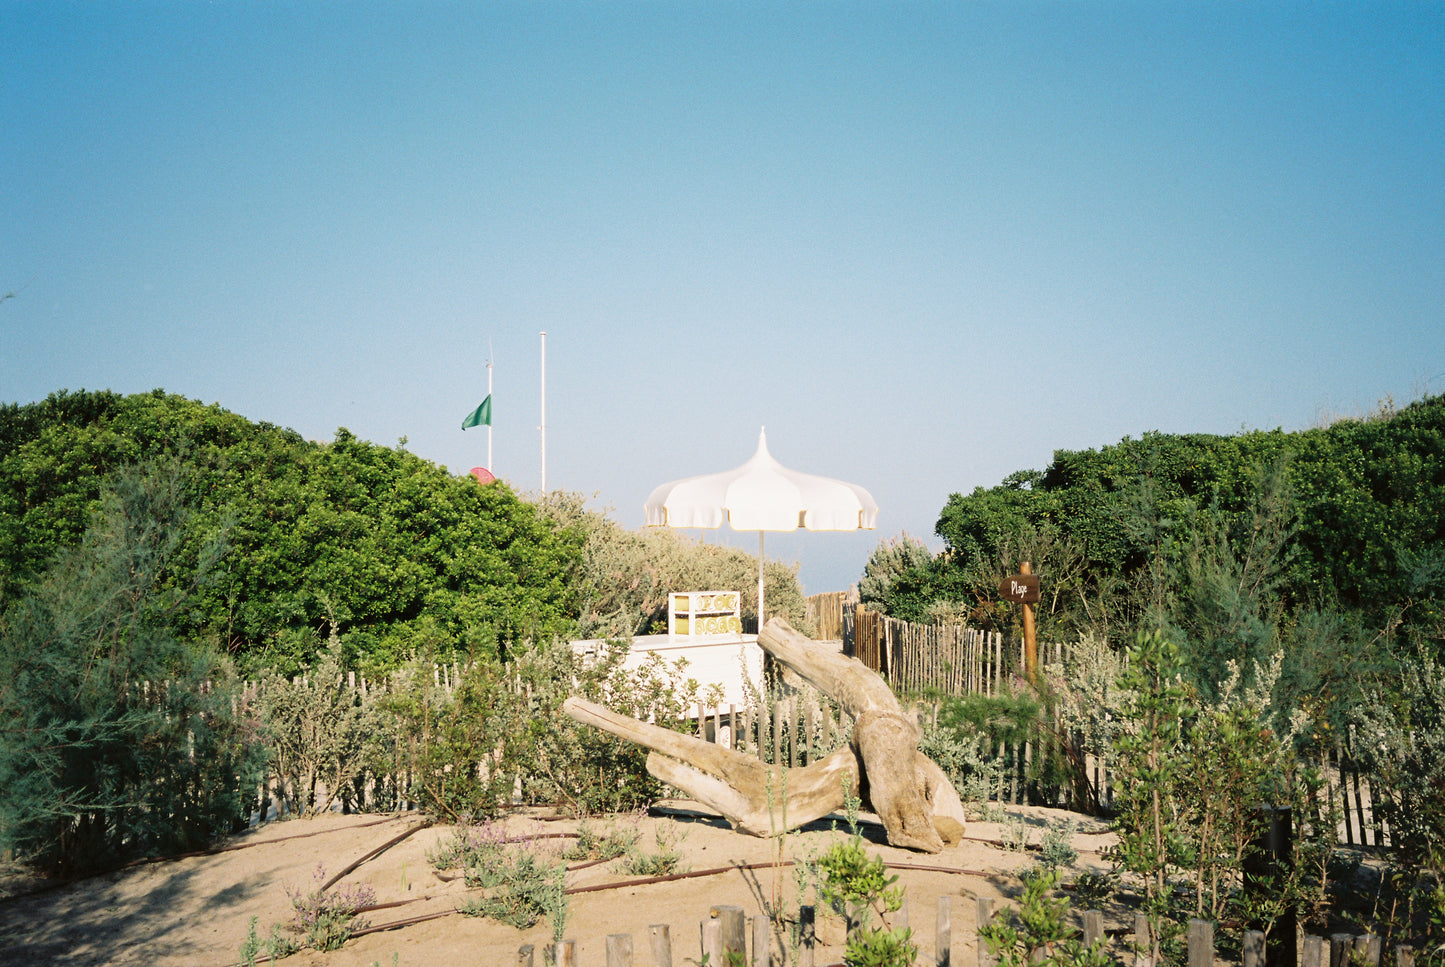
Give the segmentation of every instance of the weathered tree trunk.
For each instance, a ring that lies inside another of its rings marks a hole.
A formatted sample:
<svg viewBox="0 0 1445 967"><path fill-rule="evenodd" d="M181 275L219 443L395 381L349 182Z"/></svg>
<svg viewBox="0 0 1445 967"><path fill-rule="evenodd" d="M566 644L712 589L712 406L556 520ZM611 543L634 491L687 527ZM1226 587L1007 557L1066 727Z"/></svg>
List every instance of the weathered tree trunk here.
<svg viewBox="0 0 1445 967"><path fill-rule="evenodd" d="M837 702L854 719L853 745L808 766L790 769L765 763L719 745L620 715L602 706L574 697L563 702L563 711L574 719L652 749L646 764L650 773L721 813L734 827L755 835L769 836L802 826L843 807L847 795L860 795L883 822L890 844L934 853L963 836L964 818L961 800L941 769L917 749L921 733L916 721L902 710L886 682L860 662L820 648L781 619L769 620L758 640L763 649Z"/></svg>
<svg viewBox="0 0 1445 967"><path fill-rule="evenodd" d="M774 617L764 628L757 641L763 649L835 700L854 720L853 743L862 765L868 800L884 825L891 844L933 853L943 849L945 835L952 841L961 836L963 817L961 801L940 770L917 750L921 732L915 720L904 713L892 691L880 677L860 661L817 646L782 619ZM937 813L960 824L956 831L949 822L941 831L933 821ZM920 769L919 759L933 767Z"/></svg>
<svg viewBox="0 0 1445 967"><path fill-rule="evenodd" d="M757 758L730 750L720 745L624 716L591 702L571 696L561 706L564 712L579 722L593 726L653 750L647 760L648 771L657 778L687 792L693 798L723 815L733 826L756 836L772 836L809 823L844 807L846 795L857 795L859 781L857 761L852 748L841 749L807 767L791 769L764 764Z"/></svg>

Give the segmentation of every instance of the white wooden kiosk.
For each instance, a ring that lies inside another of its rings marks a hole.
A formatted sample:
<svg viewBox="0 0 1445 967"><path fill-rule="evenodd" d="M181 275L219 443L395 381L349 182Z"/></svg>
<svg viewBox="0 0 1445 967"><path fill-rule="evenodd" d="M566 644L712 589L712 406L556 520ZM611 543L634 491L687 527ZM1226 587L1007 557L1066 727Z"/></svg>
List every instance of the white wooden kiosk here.
<svg viewBox="0 0 1445 967"><path fill-rule="evenodd" d="M734 704L741 709L748 703L745 681L756 694L761 693L763 684L763 651L757 643L757 636L741 634L740 594L734 591L671 592L668 609L668 634L632 637L624 668L639 669L650 654L658 654L669 666L684 658L687 662L683 677L695 679L704 687L715 684L723 687L722 709ZM575 654L597 654L603 641L594 639L571 642Z"/></svg>

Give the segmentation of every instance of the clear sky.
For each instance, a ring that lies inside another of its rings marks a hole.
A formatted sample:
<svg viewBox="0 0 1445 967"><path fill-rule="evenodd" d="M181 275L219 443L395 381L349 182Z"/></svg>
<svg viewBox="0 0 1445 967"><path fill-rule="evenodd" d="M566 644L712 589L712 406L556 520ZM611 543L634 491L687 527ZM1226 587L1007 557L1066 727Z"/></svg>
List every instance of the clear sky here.
<svg viewBox="0 0 1445 967"><path fill-rule="evenodd" d="M339 427L463 472L486 461L487 431L459 426L485 395L488 357L494 362L494 470L523 492L540 487L541 331L546 330L546 485L587 494L629 528L642 526L642 502L658 482L737 466L752 454L762 425L780 463L867 486L882 508L877 532L768 535L768 554L798 563L808 593L846 588L879 540L905 531L928 540L947 497L1050 462L1054 449L1098 448L1141 433L1298 429L1445 387L1445 3L953 3L562 3L0 2L0 295L0 402L34 402L59 389L168 390L328 441ZM707 534L755 550L756 535Z"/></svg>

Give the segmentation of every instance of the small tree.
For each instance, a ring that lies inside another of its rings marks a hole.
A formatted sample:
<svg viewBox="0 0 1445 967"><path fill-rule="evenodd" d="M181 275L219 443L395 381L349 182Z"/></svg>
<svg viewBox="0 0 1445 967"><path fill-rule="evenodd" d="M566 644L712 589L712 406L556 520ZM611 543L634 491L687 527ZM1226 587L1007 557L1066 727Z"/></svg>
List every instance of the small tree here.
<svg viewBox="0 0 1445 967"><path fill-rule="evenodd" d="M186 513L181 473L171 466L120 473L80 546L61 554L39 585L8 609L0 628L0 839L17 857L45 870L71 874L116 865L134 855L161 854L201 847L244 820L259 775L260 755L242 706L233 706L234 680L212 649L179 640L170 628L192 589L173 585ZM185 562L184 573L203 575L222 547L212 541L198 562Z"/></svg>
<svg viewBox="0 0 1445 967"><path fill-rule="evenodd" d="M1217 703L1206 702L1182 679L1183 664L1177 650L1164 635L1141 634L1119 682L1126 690L1122 705L1123 722L1114 739L1116 827L1119 839L1112 856L1116 867L1142 878L1145 910L1150 916L1157 960L1160 943L1172 948L1186 917L1202 917L1233 925L1251 921L1261 922L1267 932L1289 908L1314 914L1324 902L1327 856L1333 845L1334 821L1327 811L1320 821L1319 777L1300 765L1288 736L1275 733L1269 696L1279 673L1279 661L1255 668L1250 687L1242 687L1240 674L1230 665ZM1298 819L1289 869L1269 885L1272 898L1265 902L1244 893L1244 873L1268 820L1258 808L1263 803L1290 807Z"/></svg>

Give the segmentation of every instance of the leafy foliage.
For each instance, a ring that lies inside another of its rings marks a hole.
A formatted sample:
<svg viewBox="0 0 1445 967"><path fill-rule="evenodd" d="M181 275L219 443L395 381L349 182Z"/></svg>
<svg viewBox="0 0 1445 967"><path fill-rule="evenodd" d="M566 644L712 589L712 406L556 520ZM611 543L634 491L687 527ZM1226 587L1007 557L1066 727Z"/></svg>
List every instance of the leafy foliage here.
<svg viewBox="0 0 1445 967"><path fill-rule="evenodd" d="M1358 726L1357 754L1362 765L1377 782L1376 788L1387 790L1390 798L1375 805L1375 813L1392 828L1392 848L1399 861L1413 868L1445 874L1445 666L1426 654L1407 662L1396 699L1378 694L1355 711L1354 719Z"/></svg>
<svg viewBox="0 0 1445 967"><path fill-rule="evenodd" d="M248 672L267 666L288 677L313 663L320 639L341 628L346 662L374 672L402 666L429 621L452 658L478 653L504 659L516 648L563 634L598 638L651 632L665 621L666 593L679 588L736 588L755 617L757 559L739 550L695 542L666 529L625 530L572 494L554 493L523 500L502 481L483 486L405 452L364 442L340 427L330 443L309 442L293 432L159 391L128 396L105 392L59 392L36 404L0 406L0 602L12 598L40 576L53 554L77 542L100 501L104 476L136 462L165 455L187 467L187 487L196 509L182 541L192 558L215 527L227 523L233 554L191 598L179 629L185 637L216 637ZM765 566L769 609L801 626L804 610L795 568L770 560Z"/></svg>
<svg viewBox="0 0 1445 967"><path fill-rule="evenodd" d="M680 849L681 842L686 836L685 828L678 826L667 828L659 826L654 833L654 843L652 849L644 849L635 838L616 865L620 871L632 876L665 876L688 871L689 867Z"/></svg>
<svg viewBox="0 0 1445 967"><path fill-rule="evenodd" d="M940 701L936 727L927 729L921 746L949 775L955 787L966 800L984 803L992 796L998 796L1005 765L994 752L1004 745L1018 747L1032 741L1035 751L1023 781L1046 787L1056 787L1063 777L1059 738L1053 727L1054 717L1048 710L1052 695L1025 690L1016 692L1005 691L997 695L944 696Z"/></svg>
<svg viewBox="0 0 1445 967"><path fill-rule="evenodd" d="M936 723L925 723L920 750L941 768L959 794L966 807L976 804L975 808L981 807L996 791L1002 766L997 759L986 754L980 749L980 745L988 743L966 727L959 727L957 718L952 725L948 721L951 716L944 716Z"/></svg>
<svg viewBox="0 0 1445 967"><path fill-rule="evenodd" d="M1024 894L1019 909L1007 916L995 917L979 928L979 934L998 967L1026 967L1037 964L1048 964L1057 967L1105 967L1111 962L1104 950L1103 939L1086 946L1078 939L1078 930L1067 923L1068 903L1067 899L1051 897L1051 892L1058 883L1059 875L1053 867L1030 871L1024 878Z"/></svg>
<svg viewBox="0 0 1445 967"><path fill-rule="evenodd" d="M1097 450L1057 451L1048 469L1016 473L999 486L949 497L936 526L947 548L938 565L987 598L1000 569L1031 559L1038 573L1049 575L1040 610L1041 631L1128 628L1167 610L1176 591L1190 584L1189 561L1227 550L1234 561L1246 563L1236 575L1257 605L1268 601L1290 613L1309 607L1336 606L1366 614L1370 624L1382 625L1393 610L1409 601L1428 616L1439 599L1445 524L1445 396L1426 397L1401 410L1296 433L1253 431L1233 436L1148 434Z"/></svg>
<svg viewBox="0 0 1445 967"><path fill-rule="evenodd" d="M169 455L188 468L186 484L196 510L181 539L191 560L217 525L228 521L232 553L207 585L190 598L180 631L190 637L216 636L249 667L268 666L288 675L311 663L316 633L346 625L347 656L359 655L372 669L400 665L417 624L426 616L443 625L450 642L500 655L526 639L540 639L570 628L572 605L567 578L580 550L503 483L480 486L407 453L366 443L342 428L328 445L308 442L295 433L157 391L149 394L57 393L38 404L0 407L0 599L12 597L38 576L54 553L78 541L89 513L98 507L105 475L141 460ZM178 586L194 582L182 569L169 577Z"/></svg>
<svg viewBox="0 0 1445 967"><path fill-rule="evenodd" d="M624 856L635 851L640 837L638 822L643 814L638 812L631 815L631 822L619 825L614 817L600 828L588 818L581 819L577 827L577 842L562 852L562 858L571 861L609 860Z"/></svg>
<svg viewBox="0 0 1445 967"><path fill-rule="evenodd" d="M885 613L900 616L912 610L904 599L907 592L920 584L920 579L931 563L932 555L922 542L903 533L895 538L880 542L866 564L858 586L860 601Z"/></svg>
<svg viewBox="0 0 1445 967"><path fill-rule="evenodd" d="M904 967L915 962L918 950L910 928L891 926L889 916L902 908L903 890L896 886L897 875L890 876L882 859L867 853L861 835L855 831L848 839L836 841L809 865L818 899L846 920L845 964L849 967Z"/></svg>
<svg viewBox="0 0 1445 967"><path fill-rule="evenodd" d="M527 838L510 839L499 824L489 823L483 825L459 828L428 857L438 869L461 869L469 887L486 889L485 896L467 902L460 909L464 913L496 920L521 929L531 927L543 917L548 918L556 940L561 941L568 915L569 906L565 890L565 866L559 858L539 851L535 841Z"/></svg>
<svg viewBox="0 0 1445 967"><path fill-rule="evenodd" d="M313 885L309 890L289 885L285 889L293 907L293 919L288 925L291 931L301 937L300 945L325 952L339 949L354 932L370 924L358 916L361 910L375 903L375 892L370 886L363 884L329 890L325 888L325 869L319 864L313 875Z"/></svg>
<svg viewBox="0 0 1445 967"><path fill-rule="evenodd" d="M268 670L259 681L257 704L270 757L272 775L285 807L294 815L311 816L324 813L346 796L352 783L360 777L384 734L378 701L346 686L339 640L334 631L329 644L314 667L291 680Z"/></svg>
<svg viewBox="0 0 1445 967"><path fill-rule="evenodd" d="M1391 886L1395 901L1385 918L1392 931L1407 936L1436 963L1445 960L1445 667L1427 654L1407 660L1397 695L1375 693L1352 715L1358 730L1357 757L1369 776L1375 793L1374 816L1390 829L1389 857L1394 869Z"/></svg>
<svg viewBox="0 0 1445 967"><path fill-rule="evenodd" d="M628 811L660 798L663 786L646 771L644 748L573 721L560 711L562 702L573 694L596 701L624 714L663 725L681 727L683 715L696 706L701 686L684 676L682 665L668 666L654 652L639 669L624 668L625 644L611 644L593 658L579 657L565 644L527 651L508 664L479 660L465 667L459 685L449 694L433 684L430 671L420 663L398 679L402 686L383 703L394 722L382 728L407 740L402 770L414 776L408 795L429 813L462 822L499 815L519 793L523 801L552 804L579 816ZM381 769L395 770L394 761Z"/></svg>

